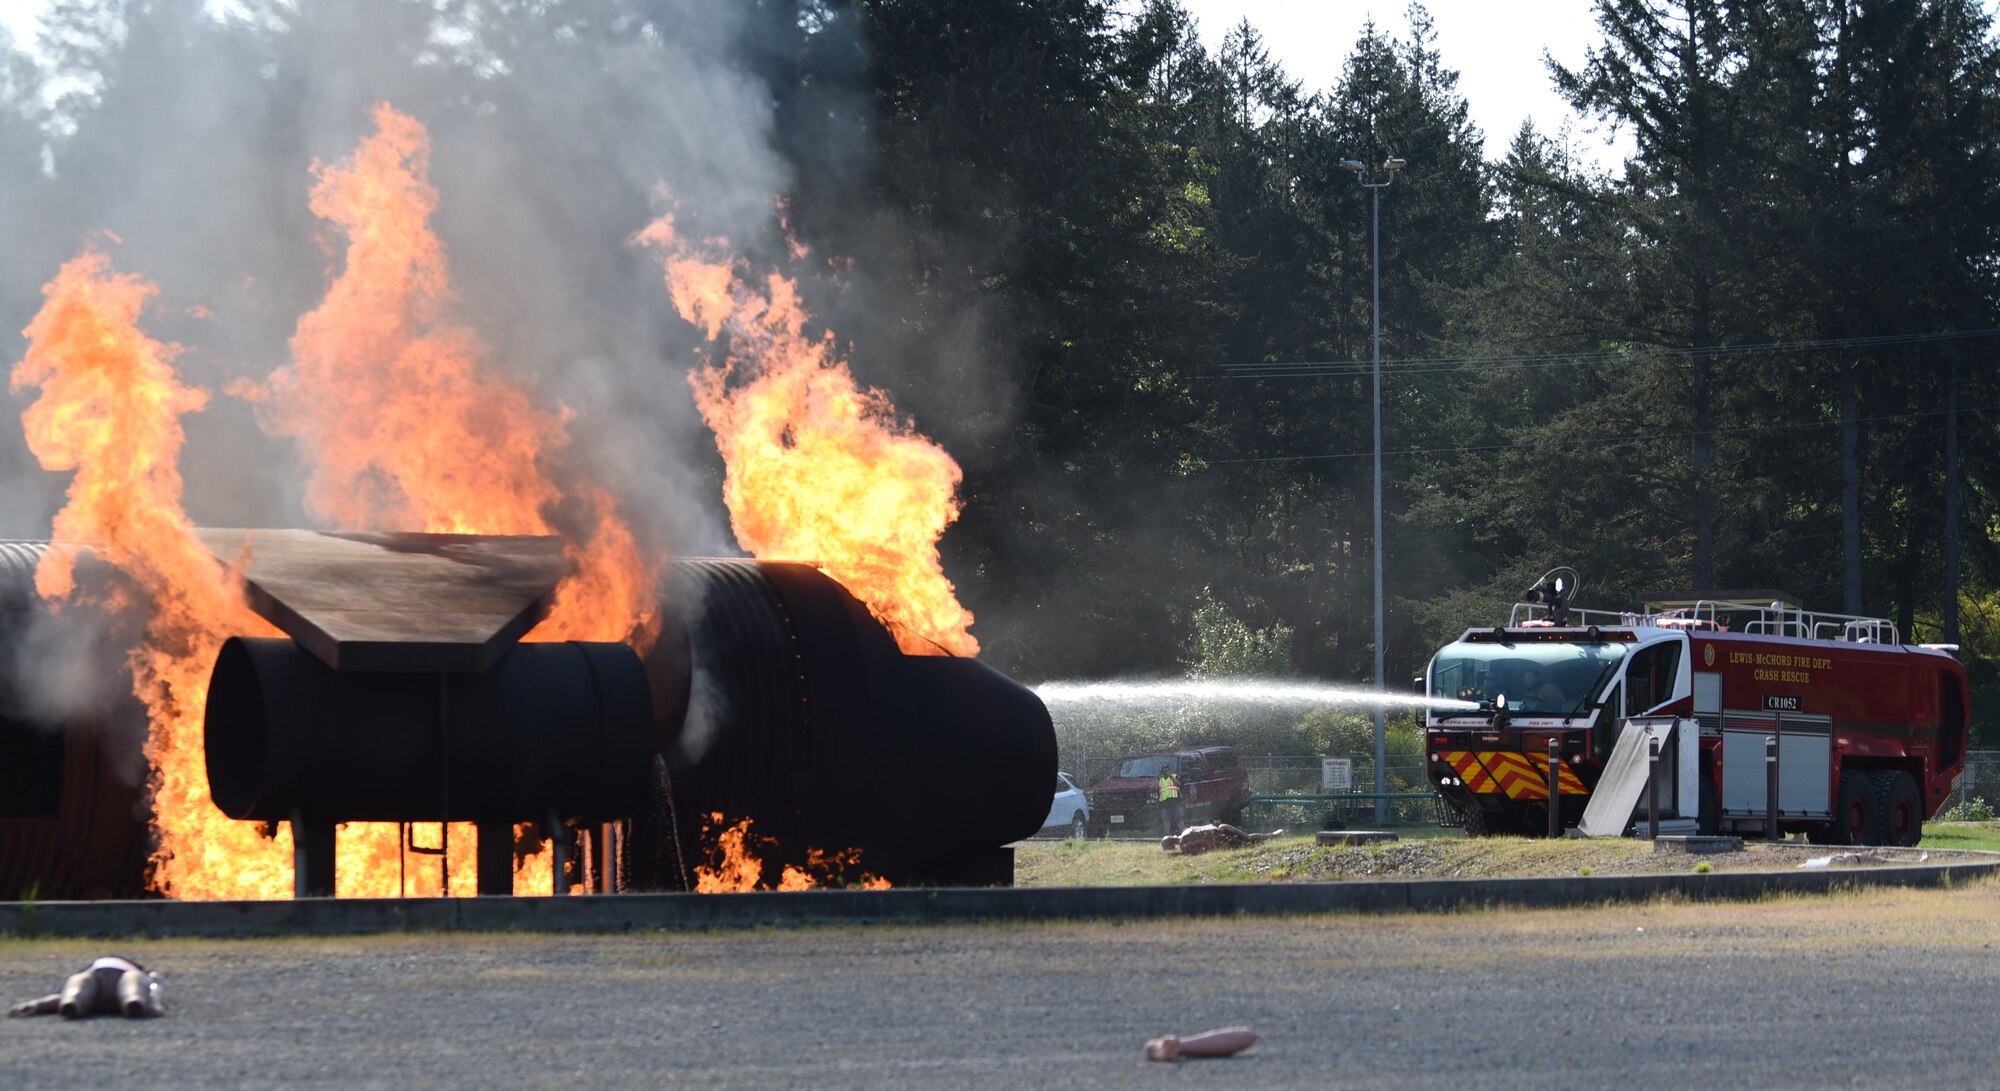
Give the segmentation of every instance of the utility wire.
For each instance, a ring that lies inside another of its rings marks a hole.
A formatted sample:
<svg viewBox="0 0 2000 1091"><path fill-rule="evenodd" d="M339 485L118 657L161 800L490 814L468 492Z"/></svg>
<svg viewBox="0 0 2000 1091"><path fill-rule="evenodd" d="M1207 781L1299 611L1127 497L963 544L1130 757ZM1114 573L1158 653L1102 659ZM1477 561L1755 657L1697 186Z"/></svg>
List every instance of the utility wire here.
<svg viewBox="0 0 2000 1091"><path fill-rule="evenodd" d="M1602 350L1562 353L1416 358L1381 361L1384 373L1418 374L1431 372L1505 370L1687 357L1698 353L1714 358L1813 352L1847 348L1870 348L2000 337L2000 328L1974 330L1919 332L1817 340L1709 346L1697 349L1684 347ZM1251 379L1356 377L1372 374L1372 361L1260 362L1222 365L1221 374L1200 375L1195 378Z"/></svg>
<svg viewBox="0 0 2000 1091"><path fill-rule="evenodd" d="M1838 426L1843 422L1838 419L1710 429L1705 433L1695 430L1651 432L1607 437L1564 437L1525 442L1384 450L1384 456L1413 456L1446 453L1470 453L1569 445L1605 446L1688 438L1700 434L1731 435ZM1222 465L1332 460L1372 457L1373 451L1204 460L1210 465ZM1948 410L1874 415L1854 418L1857 424L1945 416ZM1975 407L1960 407L1960 414L1978 414L2000 410L2000 404Z"/></svg>

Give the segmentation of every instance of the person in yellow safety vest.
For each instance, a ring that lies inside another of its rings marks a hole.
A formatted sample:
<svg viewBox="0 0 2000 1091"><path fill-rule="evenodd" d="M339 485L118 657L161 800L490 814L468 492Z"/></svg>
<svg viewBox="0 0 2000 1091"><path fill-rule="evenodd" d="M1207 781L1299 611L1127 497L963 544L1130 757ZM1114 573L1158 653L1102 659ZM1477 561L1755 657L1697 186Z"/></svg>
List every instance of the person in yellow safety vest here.
<svg viewBox="0 0 2000 1091"><path fill-rule="evenodd" d="M1157 791L1163 836L1173 836L1182 830L1182 819L1180 799L1180 784L1172 768L1163 768L1160 774Z"/></svg>

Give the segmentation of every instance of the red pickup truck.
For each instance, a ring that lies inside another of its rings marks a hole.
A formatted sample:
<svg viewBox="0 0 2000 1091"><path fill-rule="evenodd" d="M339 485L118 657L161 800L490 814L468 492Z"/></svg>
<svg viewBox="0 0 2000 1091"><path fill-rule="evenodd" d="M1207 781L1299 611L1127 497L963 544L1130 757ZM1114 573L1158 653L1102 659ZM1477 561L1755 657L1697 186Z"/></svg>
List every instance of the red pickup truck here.
<svg viewBox="0 0 2000 1091"><path fill-rule="evenodd" d="M1090 836L1103 837L1113 832L1136 829L1149 836L1157 835L1159 824L1157 796L1158 781L1163 771L1172 772L1180 781L1183 822L1190 825L1216 821L1236 823L1251 795L1246 774L1233 747L1217 746L1141 752L1122 758L1114 775L1089 787Z"/></svg>

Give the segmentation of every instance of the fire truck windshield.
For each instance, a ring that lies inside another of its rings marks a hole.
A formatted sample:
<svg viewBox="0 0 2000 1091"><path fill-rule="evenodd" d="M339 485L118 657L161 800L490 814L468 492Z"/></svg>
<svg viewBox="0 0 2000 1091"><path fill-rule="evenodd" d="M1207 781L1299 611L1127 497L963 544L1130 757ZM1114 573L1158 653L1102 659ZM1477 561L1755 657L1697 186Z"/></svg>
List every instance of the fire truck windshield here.
<svg viewBox="0 0 2000 1091"><path fill-rule="evenodd" d="M1432 661L1430 696L1485 703L1505 694L1510 708L1524 713L1561 716L1582 716L1605 682L1630 649L1632 645L1586 642L1476 643L1457 642L1443 648Z"/></svg>

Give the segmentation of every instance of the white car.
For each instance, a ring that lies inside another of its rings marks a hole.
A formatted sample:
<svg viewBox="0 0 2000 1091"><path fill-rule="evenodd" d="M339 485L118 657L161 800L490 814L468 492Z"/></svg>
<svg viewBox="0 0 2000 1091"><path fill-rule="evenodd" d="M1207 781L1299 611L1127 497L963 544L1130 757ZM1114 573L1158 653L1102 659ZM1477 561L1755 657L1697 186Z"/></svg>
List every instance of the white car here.
<svg viewBox="0 0 2000 1091"><path fill-rule="evenodd" d="M1089 817L1089 806L1084 790L1078 787L1068 774L1059 772L1049 813L1043 825L1043 832L1054 830L1069 838L1080 839L1085 838Z"/></svg>

